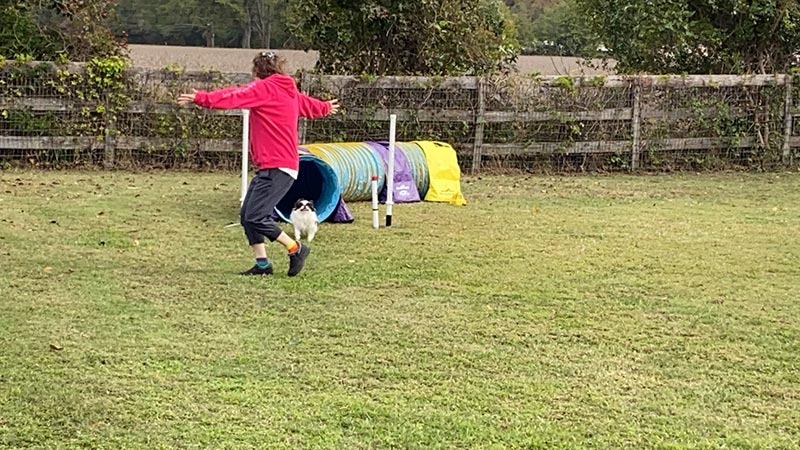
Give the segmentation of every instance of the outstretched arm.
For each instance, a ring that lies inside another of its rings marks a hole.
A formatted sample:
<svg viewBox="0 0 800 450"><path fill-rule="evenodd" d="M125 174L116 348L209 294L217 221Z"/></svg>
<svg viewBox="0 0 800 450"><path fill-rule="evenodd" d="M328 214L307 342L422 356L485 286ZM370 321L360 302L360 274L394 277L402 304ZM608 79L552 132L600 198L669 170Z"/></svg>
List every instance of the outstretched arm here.
<svg viewBox="0 0 800 450"><path fill-rule="evenodd" d="M301 93L299 100L299 112L301 116L314 119L324 117L330 114L335 114L339 108L339 104L337 99L329 101L323 101L306 95Z"/></svg>
<svg viewBox="0 0 800 450"><path fill-rule="evenodd" d="M191 94L181 94L178 99L178 103L184 105L184 104L193 103L206 108L217 109L247 109L264 105L272 97L272 92L265 83L253 82L246 85L232 88L226 88L210 92L193 90Z"/></svg>

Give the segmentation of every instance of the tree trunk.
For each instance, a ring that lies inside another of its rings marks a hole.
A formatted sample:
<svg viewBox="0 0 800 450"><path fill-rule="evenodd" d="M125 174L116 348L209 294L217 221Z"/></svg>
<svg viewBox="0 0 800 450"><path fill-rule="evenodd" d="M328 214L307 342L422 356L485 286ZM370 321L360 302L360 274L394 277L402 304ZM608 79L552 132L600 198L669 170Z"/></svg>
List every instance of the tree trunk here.
<svg viewBox="0 0 800 450"><path fill-rule="evenodd" d="M256 15L257 5L253 3L259 0L246 0L244 6L244 15L242 27L243 28L242 47L247 49L252 48L252 34L255 26L254 17Z"/></svg>
<svg viewBox="0 0 800 450"><path fill-rule="evenodd" d="M251 43L252 31L252 21L248 14L247 20L246 18L243 31L242 44L242 48L248 49L252 47Z"/></svg>
<svg viewBox="0 0 800 450"><path fill-rule="evenodd" d="M270 48L269 32L268 29L270 9L268 3L263 0L248 0L248 4L251 24L251 31L257 35L257 42L261 48Z"/></svg>
<svg viewBox="0 0 800 450"><path fill-rule="evenodd" d="M262 23L266 23L266 32L263 37L264 37L264 48L270 48L271 38L271 30L272 22L271 13L271 9L270 5L266 5L266 12L262 18L261 17Z"/></svg>
<svg viewBox="0 0 800 450"><path fill-rule="evenodd" d="M207 23L206 29L204 33L204 37L206 38L206 46L208 47L212 47L212 49L215 45L215 35L213 25L213 23L209 23L208 25Z"/></svg>

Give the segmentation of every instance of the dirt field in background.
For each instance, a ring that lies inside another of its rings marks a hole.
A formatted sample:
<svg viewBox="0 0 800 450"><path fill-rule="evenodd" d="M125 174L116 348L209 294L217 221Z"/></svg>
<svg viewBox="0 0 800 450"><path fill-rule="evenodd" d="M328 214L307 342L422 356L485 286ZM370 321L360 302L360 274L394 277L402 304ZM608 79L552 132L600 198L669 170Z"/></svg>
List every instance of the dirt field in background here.
<svg viewBox="0 0 800 450"><path fill-rule="evenodd" d="M191 47L148 45L138 45L130 44L129 53L134 65L139 67L160 68L175 64L187 70L218 70L222 72L244 72L249 71L253 56L260 50L252 49ZM540 56L519 56L518 61L518 68L521 73L539 73L543 75L585 75L605 74L610 72L586 67L579 58ZM312 69L318 58L318 51L284 50L272 50L287 59L287 70L292 74L301 69Z"/></svg>
<svg viewBox="0 0 800 450"><path fill-rule="evenodd" d="M152 68L162 68L169 65L177 65L187 70L218 70L222 72L248 72L251 67L253 57L261 50L255 49L215 48L148 45L128 44L128 50L134 66ZM287 70L292 74L301 69L310 69L314 67L318 58L318 51L307 52L295 50L272 50L287 60Z"/></svg>
<svg viewBox="0 0 800 450"><path fill-rule="evenodd" d="M528 56L522 55L518 57L517 66L519 72L527 74L539 72L542 75L569 75L573 76L584 75L600 75L613 74L613 62L609 63L609 70L600 69L596 69L586 66L583 59L571 57L545 56ZM598 67L602 67L602 60L592 60L592 64Z"/></svg>

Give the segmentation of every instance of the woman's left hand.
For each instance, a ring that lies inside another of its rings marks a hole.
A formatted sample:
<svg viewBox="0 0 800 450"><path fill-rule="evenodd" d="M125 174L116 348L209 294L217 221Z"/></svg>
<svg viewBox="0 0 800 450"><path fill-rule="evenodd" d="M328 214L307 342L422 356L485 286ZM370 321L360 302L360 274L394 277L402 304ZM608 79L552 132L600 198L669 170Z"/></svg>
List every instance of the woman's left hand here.
<svg viewBox="0 0 800 450"><path fill-rule="evenodd" d="M177 103L181 105L185 105L187 104L194 103L195 98L198 91L194 89L192 89L192 93L185 93L180 95L177 100Z"/></svg>

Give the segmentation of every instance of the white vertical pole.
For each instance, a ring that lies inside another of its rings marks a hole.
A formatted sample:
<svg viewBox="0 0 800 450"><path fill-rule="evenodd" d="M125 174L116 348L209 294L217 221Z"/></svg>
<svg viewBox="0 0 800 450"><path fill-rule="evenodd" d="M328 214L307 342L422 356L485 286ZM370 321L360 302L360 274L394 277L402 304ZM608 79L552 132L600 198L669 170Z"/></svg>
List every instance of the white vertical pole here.
<svg viewBox="0 0 800 450"><path fill-rule="evenodd" d="M379 227L379 218L378 185L378 178L375 174L371 178L372 200L373 222L373 228L378 229Z"/></svg>
<svg viewBox="0 0 800 450"><path fill-rule="evenodd" d="M396 123L396 114L390 114L390 134L389 145L388 168L386 179L387 192L386 209L386 226L390 227L392 223L393 192L394 184L395 145Z"/></svg>
<svg viewBox="0 0 800 450"><path fill-rule="evenodd" d="M242 113L242 156L241 191L240 204L243 204L248 186L248 171L249 149L249 110L243 108Z"/></svg>

